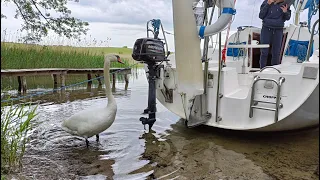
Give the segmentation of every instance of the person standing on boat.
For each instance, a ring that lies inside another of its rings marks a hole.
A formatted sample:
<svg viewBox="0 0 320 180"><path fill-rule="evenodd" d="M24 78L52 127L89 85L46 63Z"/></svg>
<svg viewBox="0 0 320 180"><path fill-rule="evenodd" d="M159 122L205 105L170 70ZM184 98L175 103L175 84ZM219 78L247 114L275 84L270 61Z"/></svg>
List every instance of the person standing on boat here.
<svg viewBox="0 0 320 180"><path fill-rule="evenodd" d="M262 26L260 38L260 44L272 44L272 56L271 65L275 65L279 64L282 39L283 34L284 22L290 19L291 15L291 11L287 4L282 0L264 0L260 8L259 18L262 19ZM261 69L265 67L267 63L267 59L269 50L269 48L261 48L260 63L260 67Z"/></svg>

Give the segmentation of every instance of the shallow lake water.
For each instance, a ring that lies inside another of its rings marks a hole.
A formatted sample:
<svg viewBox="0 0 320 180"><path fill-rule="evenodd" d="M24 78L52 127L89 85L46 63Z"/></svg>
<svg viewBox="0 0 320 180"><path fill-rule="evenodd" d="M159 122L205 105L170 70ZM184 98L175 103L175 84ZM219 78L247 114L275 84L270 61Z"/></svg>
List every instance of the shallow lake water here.
<svg viewBox="0 0 320 180"><path fill-rule="evenodd" d="M95 142L95 137L89 138L90 145L87 149L84 139L69 135L60 128L61 121L79 111L97 106L105 106L107 102L104 90L95 86L88 91L85 85L77 88L68 89L63 93L50 94L33 98L34 102L40 103L38 109L38 121L42 122L35 129L30 136L31 140L27 147L26 154L23 161L23 170L17 175L22 179L142 179L288 179L316 179L320 178L315 173L319 163L319 127L300 131L276 133L251 133L230 131L204 126L188 129L183 124L183 120L163 107L159 102L157 106L157 119L152 132L148 133L139 120L143 111L147 106L148 83L143 70L139 70L130 76L128 91L123 82L118 82L114 93L118 106L118 110L115 122L110 128L100 134L100 143ZM27 92L34 93L45 90L52 87L41 86L41 88L34 87Z"/></svg>

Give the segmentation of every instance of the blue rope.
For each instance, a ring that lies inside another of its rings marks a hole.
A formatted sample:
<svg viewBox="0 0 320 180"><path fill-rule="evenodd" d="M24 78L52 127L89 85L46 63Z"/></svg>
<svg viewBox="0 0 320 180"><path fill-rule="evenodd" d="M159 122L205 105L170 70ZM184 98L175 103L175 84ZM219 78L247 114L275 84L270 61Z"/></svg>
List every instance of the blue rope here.
<svg viewBox="0 0 320 180"><path fill-rule="evenodd" d="M288 47L285 53L285 55L293 56L298 57L297 62L300 63L306 60L307 51L308 49L309 41L303 41L290 39L288 45ZM311 52L310 56L312 56L313 52L313 43L315 42L312 42L311 45Z"/></svg>
<svg viewBox="0 0 320 180"><path fill-rule="evenodd" d="M92 79L88 80L87 80L73 84L66 86L58 88L51 90L40 92L39 92L32 94L24 96L21 96L16 98L12 98L5 100L1 100L1 103L7 103L5 102L15 101L23 99L30 98L36 96L44 95L52 92L64 89L71 87L77 86L88 82L92 82L91 81L99 79L104 78L104 76L100 76ZM136 63L123 69L118 70L111 73L109 74L112 74L126 70L132 67L137 64L139 63Z"/></svg>
<svg viewBox="0 0 320 180"><path fill-rule="evenodd" d="M307 53L307 47L303 45L299 44L297 44L297 54L298 58L297 62L300 63L305 61Z"/></svg>
<svg viewBox="0 0 320 180"><path fill-rule="evenodd" d="M309 6L308 11L308 28L310 33L311 33L310 29L312 16L313 16L317 13L318 9L317 6L319 6L319 0L313 0L309 0L306 5L307 6ZM319 33L317 32L319 31L315 31L315 34ZM311 5L309 2L311 1Z"/></svg>

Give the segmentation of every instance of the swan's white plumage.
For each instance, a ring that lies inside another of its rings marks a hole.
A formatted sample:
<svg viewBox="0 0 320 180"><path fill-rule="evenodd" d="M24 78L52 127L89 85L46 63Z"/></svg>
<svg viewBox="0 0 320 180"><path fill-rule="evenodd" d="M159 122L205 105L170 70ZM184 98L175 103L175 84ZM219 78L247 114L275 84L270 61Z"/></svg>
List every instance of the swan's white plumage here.
<svg viewBox="0 0 320 180"><path fill-rule="evenodd" d="M112 55L106 55L104 65L104 76L106 89L106 93L108 100L107 106L100 107L96 107L91 109L87 109L80 112L63 121L62 125L62 129L69 133L73 135L80 136L86 138L86 139L98 134L109 128L114 122L117 110L117 105L115 100L112 94L110 86L110 77L109 73L110 61L119 61L119 57Z"/></svg>

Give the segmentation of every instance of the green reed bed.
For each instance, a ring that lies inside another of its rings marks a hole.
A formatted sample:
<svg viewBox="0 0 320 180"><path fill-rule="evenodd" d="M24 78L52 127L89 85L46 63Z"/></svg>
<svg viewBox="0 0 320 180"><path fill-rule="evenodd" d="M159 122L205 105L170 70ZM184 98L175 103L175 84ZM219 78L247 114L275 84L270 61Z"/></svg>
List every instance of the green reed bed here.
<svg viewBox="0 0 320 180"><path fill-rule="evenodd" d="M27 141L28 143L28 134L33 128L36 123L35 118L37 114L36 113L37 106L28 106L20 104L15 105L7 103L2 103L1 106L1 179L4 179L8 175L13 174L18 171L22 168L22 158L25 152L26 146Z"/></svg>
<svg viewBox="0 0 320 180"><path fill-rule="evenodd" d="M93 55L88 52L83 51L79 52L75 50L66 51L62 51L44 47L42 49L29 47L28 48L12 47L1 46L1 69L11 69L34 68L102 68L104 63L104 59L103 55ZM129 66L128 60L122 58L125 64L113 63L112 62L111 67L115 67L120 68Z"/></svg>
<svg viewBox="0 0 320 180"><path fill-rule="evenodd" d="M5 42L1 42L1 46L10 47L24 48L28 48L39 49L48 48L52 50L65 51L70 51L85 52L89 52L89 54L94 55L101 55L111 53L116 53L122 56L124 56L128 58L129 59L131 59L132 50L131 48L123 47L81 47L53 45L45 45L29 44L19 43Z"/></svg>
<svg viewBox="0 0 320 180"><path fill-rule="evenodd" d="M104 47L82 47L60 46L45 46L28 44L1 42L1 69L6 69L37 68L99 68L103 67L103 55L111 53L119 54L125 64L123 65L116 63L112 63L110 67L127 67L128 65L136 63L131 56L132 50L128 48Z"/></svg>

